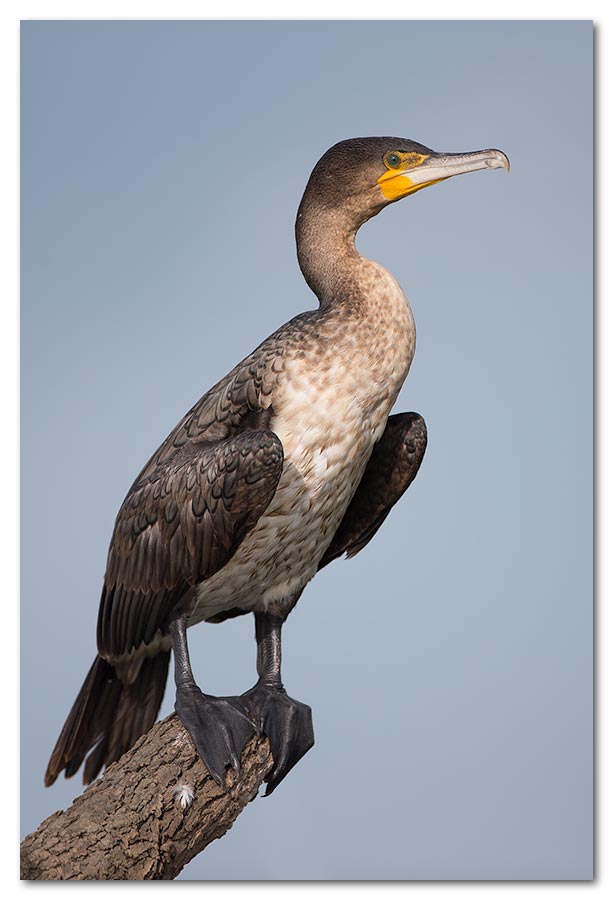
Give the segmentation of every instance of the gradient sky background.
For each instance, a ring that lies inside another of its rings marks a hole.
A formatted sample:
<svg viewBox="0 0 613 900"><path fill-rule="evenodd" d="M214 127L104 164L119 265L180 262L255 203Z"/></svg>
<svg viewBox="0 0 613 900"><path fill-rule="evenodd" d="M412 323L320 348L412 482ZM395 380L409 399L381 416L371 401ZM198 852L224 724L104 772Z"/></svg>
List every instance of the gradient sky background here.
<svg viewBox="0 0 613 900"><path fill-rule="evenodd" d="M418 478L371 545L355 559L332 564L312 582L284 629L284 680L291 695L312 705L317 744L270 799L252 802L230 832L184 869L182 879L587 879L592 871L592 32L591 22L26 22L22 27L22 834L81 792L79 777L44 790L42 779L49 754L95 652L95 623L106 554L115 514L137 470L194 401L279 324L315 303L297 268L293 238L295 210L314 162L337 139L395 133L449 152L499 146L509 155L513 169L458 178L396 204L362 229L357 246L393 271L410 299L417 325L417 354L395 410L415 409L425 416L431 441ZM255 679L255 644L250 616L189 631L197 679L211 693L241 693ZM175 692L168 688L161 714L171 712Z"/></svg>

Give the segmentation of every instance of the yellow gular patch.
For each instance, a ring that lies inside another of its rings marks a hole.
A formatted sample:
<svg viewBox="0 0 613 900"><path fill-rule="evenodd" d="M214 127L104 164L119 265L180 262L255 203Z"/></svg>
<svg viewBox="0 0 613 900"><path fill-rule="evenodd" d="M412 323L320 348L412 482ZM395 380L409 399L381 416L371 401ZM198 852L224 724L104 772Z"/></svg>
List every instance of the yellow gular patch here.
<svg viewBox="0 0 613 900"><path fill-rule="evenodd" d="M388 170L377 180L384 197L388 200L392 200L400 198L408 194L415 186L408 176L402 170Z"/></svg>
<svg viewBox="0 0 613 900"><path fill-rule="evenodd" d="M416 152L404 153L400 151L392 151L402 161L398 167L390 167L384 158L387 170L378 180L383 196L389 200L396 200L428 185L426 183L414 184L407 172L419 166L428 158L428 154L421 154Z"/></svg>

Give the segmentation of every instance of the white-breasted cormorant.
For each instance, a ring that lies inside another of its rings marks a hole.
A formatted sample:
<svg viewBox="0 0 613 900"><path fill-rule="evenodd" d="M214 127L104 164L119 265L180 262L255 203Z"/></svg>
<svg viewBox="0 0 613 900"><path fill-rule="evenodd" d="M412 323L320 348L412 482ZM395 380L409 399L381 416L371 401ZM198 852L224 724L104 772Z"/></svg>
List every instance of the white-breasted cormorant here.
<svg viewBox="0 0 613 900"><path fill-rule="evenodd" d="M298 260L305 279L320 301L318 309L298 315L274 333L195 404L139 473L118 513L109 551L97 627L98 653L53 750L44 781L50 785L64 769L67 777L75 773L85 758L84 782L92 781L103 767L118 759L155 722L165 687L171 647L175 658L176 710L213 777L221 784L226 767L237 767L246 741L257 731L268 736L275 764L266 781L269 794L314 742L310 708L288 696L281 682L281 627L309 580L331 560L343 554L354 555L370 540L418 471L426 446L426 425L417 413L388 416L412 361L416 334L411 310L398 283L383 267L358 255L354 240L359 227L390 203L452 176L485 168L509 167L508 158L499 150L443 155L413 141L388 136L342 141L328 150L313 169L299 208L296 224ZM186 640L186 627L202 621L216 622L252 611L255 616L258 681L241 697L219 698L203 694L193 681Z"/></svg>

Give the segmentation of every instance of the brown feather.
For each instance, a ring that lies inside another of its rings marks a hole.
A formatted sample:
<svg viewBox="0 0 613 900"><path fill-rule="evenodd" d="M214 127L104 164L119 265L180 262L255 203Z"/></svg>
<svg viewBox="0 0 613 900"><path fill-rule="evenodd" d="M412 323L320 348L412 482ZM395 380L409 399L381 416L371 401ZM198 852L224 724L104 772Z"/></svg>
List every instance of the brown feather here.
<svg viewBox="0 0 613 900"><path fill-rule="evenodd" d="M247 431L219 443L188 442L150 476L135 484L119 512L110 549L99 621L99 653L112 660L152 639L155 634L165 629L172 611L189 588L214 574L227 563L271 500L283 467L283 452L278 438L269 431ZM137 612L130 614L129 606L137 606Z"/></svg>
<svg viewBox="0 0 613 900"><path fill-rule="evenodd" d="M401 413L388 418L387 426L380 440L375 446L361 481L332 541L319 563L319 570L345 552L349 558L358 553L371 539L380 527L392 508L416 477L426 450L427 432L423 418L415 413Z"/></svg>

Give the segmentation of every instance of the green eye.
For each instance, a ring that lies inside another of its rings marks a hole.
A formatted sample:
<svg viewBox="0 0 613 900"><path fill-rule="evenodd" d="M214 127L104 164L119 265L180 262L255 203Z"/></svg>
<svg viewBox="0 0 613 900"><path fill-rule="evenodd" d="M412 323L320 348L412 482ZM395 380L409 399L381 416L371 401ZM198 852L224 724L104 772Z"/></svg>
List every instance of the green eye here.
<svg viewBox="0 0 613 900"><path fill-rule="evenodd" d="M393 168L398 168L400 165L402 160L399 154L395 152L392 152L387 154L384 161L388 167Z"/></svg>

